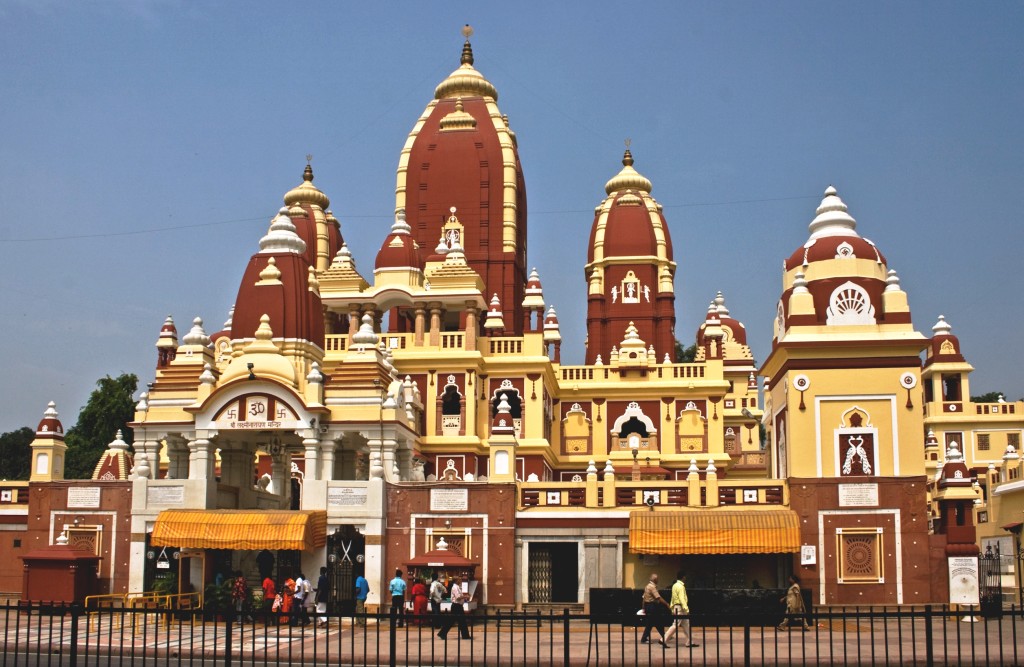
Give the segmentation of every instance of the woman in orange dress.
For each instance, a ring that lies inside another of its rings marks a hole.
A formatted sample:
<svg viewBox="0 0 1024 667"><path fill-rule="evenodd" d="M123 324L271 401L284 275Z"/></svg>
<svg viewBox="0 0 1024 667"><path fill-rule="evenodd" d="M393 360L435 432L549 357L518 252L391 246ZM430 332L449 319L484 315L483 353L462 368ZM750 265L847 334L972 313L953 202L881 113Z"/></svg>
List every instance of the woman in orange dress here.
<svg viewBox="0 0 1024 667"><path fill-rule="evenodd" d="M423 624L425 621L425 616L427 612L427 603L428 599L427 592L427 588L425 584L422 580L417 580L412 587L411 594L413 601L413 612L416 624Z"/></svg>
<svg viewBox="0 0 1024 667"><path fill-rule="evenodd" d="M285 623L289 621L293 609L295 588L295 581L291 578L287 578L284 583L282 590L282 602L280 610L280 622Z"/></svg>

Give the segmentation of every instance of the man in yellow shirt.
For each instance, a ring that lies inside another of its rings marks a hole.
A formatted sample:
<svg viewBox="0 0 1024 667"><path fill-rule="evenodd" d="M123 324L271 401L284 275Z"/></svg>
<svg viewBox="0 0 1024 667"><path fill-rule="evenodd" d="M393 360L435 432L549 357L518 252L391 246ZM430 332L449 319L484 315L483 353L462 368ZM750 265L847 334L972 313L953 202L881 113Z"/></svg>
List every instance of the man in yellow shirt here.
<svg viewBox="0 0 1024 667"><path fill-rule="evenodd" d="M670 604L672 613L676 620L668 629L663 640L667 643L678 630L686 642L682 646L695 647L700 645L692 642L690 619L686 617L689 613L688 602L685 586L685 572L681 570L677 572L677 578L671 589L671 599Z"/></svg>

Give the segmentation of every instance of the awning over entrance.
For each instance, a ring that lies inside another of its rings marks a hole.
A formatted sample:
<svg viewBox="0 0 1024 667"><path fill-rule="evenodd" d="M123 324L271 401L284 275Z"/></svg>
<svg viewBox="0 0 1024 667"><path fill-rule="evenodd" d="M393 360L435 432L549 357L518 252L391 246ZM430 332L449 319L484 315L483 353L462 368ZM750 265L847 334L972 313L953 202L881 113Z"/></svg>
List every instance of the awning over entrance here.
<svg viewBox="0 0 1024 667"><path fill-rule="evenodd" d="M797 553L800 547L798 516L790 510L712 510L686 510L665 512L635 511L630 514L629 546L631 553L648 554L739 554L762 553Z"/></svg>
<svg viewBox="0 0 1024 667"><path fill-rule="evenodd" d="M157 517L151 537L151 545L209 549L254 550L306 550L326 546L327 512L322 510L291 511L271 510L163 510Z"/></svg>

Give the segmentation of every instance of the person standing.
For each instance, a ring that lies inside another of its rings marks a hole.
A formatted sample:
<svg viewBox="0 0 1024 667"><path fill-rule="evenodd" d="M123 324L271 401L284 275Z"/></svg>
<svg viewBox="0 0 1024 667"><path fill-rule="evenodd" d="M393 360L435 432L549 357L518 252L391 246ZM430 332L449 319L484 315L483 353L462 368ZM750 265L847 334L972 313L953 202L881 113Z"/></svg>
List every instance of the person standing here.
<svg viewBox="0 0 1024 667"><path fill-rule="evenodd" d="M240 622L243 618L243 614L246 610L249 591L247 582L241 571L236 570L234 573L234 579L231 596L236 613L236 617ZM246 620L252 620L250 615Z"/></svg>
<svg viewBox="0 0 1024 667"><path fill-rule="evenodd" d="M303 600L305 605L304 614L304 621L303 625L310 623L315 616L316 602L316 592L310 579L304 577L304 581L305 595Z"/></svg>
<svg viewBox="0 0 1024 667"><path fill-rule="evenodd" d="M410 592L413 602L413 612L416 625L422 625L426 622L425 617L428 598L428 592L427 587L423 579L416 579L412 587Z"/></svg>
<svg viewBox="0 0 1024 667"><path fill-rule="evenodd" d="M460 577L455 576L449 592L451 597L451 610L448 619L444 621L441 629L436 635L443 640L446 640L448 632L453 624L457 621L459 627L460 639L471 639L468 629L468 625L465 616L465 609L464 604L468 599L468 595L463 591L463 587L460 584Z"/></svg>
<svg viewBox="0 0 1024 667"><path fill-rule="evenodd" d="M672 587L670 604L673 616L676 617L664 637L664 643L667 644L674 634L679 631L686 643L682 646L695 647L700 645L692 642L690 619L686 617L689 613L687 593L685 587L685 571L679 570L676 580Z"/></svg>
<svg viewBox="0 0 1024 667"><path fill-rule="evenodd" d="M810 630L806 617L806 610L801 589L799 585L799 579L795 574L789 576L790 585L785 596L779 600L786 604L786 616L777 628L780 630L786 630L794 621L799 620L804 631Z"/></svg>
<svg viewBox="0 0 1024 667"><path fill-rule="evenodd" d="M306 597L308 589L308 585L303 573L300 572L294 582L294 591L292 611L292 618L289 624L293 626L299 625L300 621L303 627L310 623L306 606Z"/></svg>
<svg viewBox="0 0 1024 667"><path fill-rule="evenodd" d="M270 625L272 616L273 607L277 594L275 582L268 571L262 582L263 600L263 610L266 615L265 620L267 625Z"/></svg>
<svg viewBox="0 0 1024 667"><path fill-rule="evenodd" d="M428 594L434 625L434 627L441 628L441 604L447 592L444 586L438 579L436 571L433 575Z"/></svg>
<svg viewBox="0 0 1024 667"><path fill-rule="evenodd" d="M405 615L404 605L407 586L402 576L402 571L399 569L395 569L395 576L389 583L389 589L392 601L391 605L392 615L397 618L397 627L403 627Z"/></svg>
<svg viewBox="0 0 1024 667"><path fill-rule="evenodd" d="M665 630L661 621L663 612L662 608L668 609L668 603L661 597L657 587L658 577L657 573L652 573L643 593L643 606L645 618L645 627L640 640L641 643L650 643L651 630L656 627L660 635L659 644L665 647Z"/></svg>
<svg viewBox="0 0 1024 667"><path fill-rule="evenodd" d="M361 572L355 580L355 612L356 616L355 620L356 624L366 626L365 605L370 590L368 582Z"/></svg>
<svg viewBox="0 0 1024 667"><path fill-rule="evenodd" d="M321 567L315 591L316 612L319 626L322 627L326 626L328 621L327 610L330 594L330 588L326 567Z"/></svg>

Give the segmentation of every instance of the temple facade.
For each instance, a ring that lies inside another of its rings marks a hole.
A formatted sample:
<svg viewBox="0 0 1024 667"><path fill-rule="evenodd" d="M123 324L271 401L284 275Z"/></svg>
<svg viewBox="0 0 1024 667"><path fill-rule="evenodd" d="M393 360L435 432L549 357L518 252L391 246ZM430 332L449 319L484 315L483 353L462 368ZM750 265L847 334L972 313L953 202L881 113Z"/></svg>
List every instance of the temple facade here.
<svg viewBox="0 0 1024 667"><path fill-rule="evenodd" d="M129 505L117 534L94 548L124 557L107 589L144 591L170 570L197 591L219 571L240 569L253 581L328 566L339 610L352 602L352 579L365 572L374 608L394 571L433 568L470 577L475 604L499 608L589 606L594 589L641 588L652 570L668 581L683 568L694 591L753 591L781 588L790 572L799 574L816 604L909 604L947 600L947 557L977 554L974 515L986 500L976 477L998 463L1024 430L1024 402L975 406L966 398L969 367L943 319L928 338L913 325L908 297L880 249L860 235L846 204L831 186L810 218L806 242L784 260L771 353L760 366L751 353L745 328L722 294L686 295L709 305L697 331L676 332L675 258L668 220L628 148L618 167L610 155L606 196L596 206L580 288L587 298L585 365L563 365L557 309L545 299L541 277L556 270L527 268L527 198L515 133L497 105L498 91L478 69L467 33L458 68L437 86L399 154L393 220L374 258L355 258L344 241L344 216L336 217L309 164L263 232L251 235L253 253L241 275L234 307L218 331L197 317L179 331L173 316L157 324L155 373L135 412L133 459L115 441L87 489L114 483ZM33 445L33 486L62 485L64 446L49 407ZM65 515L93 525L101 507L68 507L67 495L54 495L44 535L51 541L69 528ZM696 350L692 361L676 359L677 341ZM92 490L74 492L72 502L105 496Z"/></svg>

